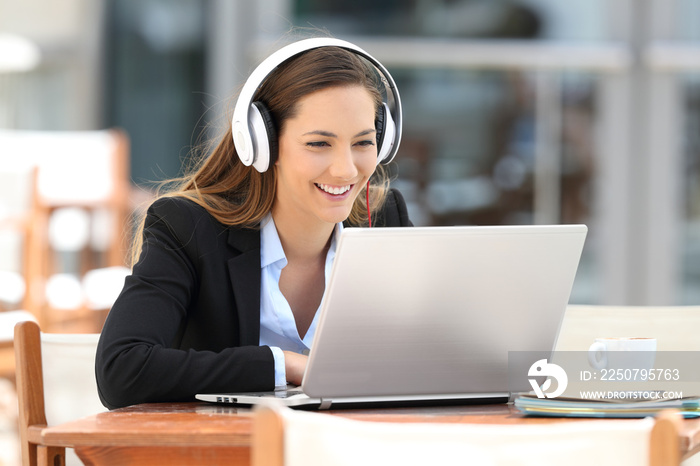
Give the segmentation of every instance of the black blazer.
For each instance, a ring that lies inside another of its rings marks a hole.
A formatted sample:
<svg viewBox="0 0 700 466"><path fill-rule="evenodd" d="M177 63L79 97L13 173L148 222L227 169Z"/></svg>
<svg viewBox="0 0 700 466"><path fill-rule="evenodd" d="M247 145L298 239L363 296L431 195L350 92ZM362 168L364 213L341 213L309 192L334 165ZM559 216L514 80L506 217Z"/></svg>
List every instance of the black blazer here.
<svg viewBox="0 0 700 466"><path fill-rule="evenodd" d="M274 386L274 359L268 346L259 346L260 320L260 230L226 226L215 220L205 209L190 201L180 198L162 198L153 203L146 215L143 248L140 258L108 316L102 331L96 354L96 375L99 395L104 405L111 409L144 402L191 401L196 393L272 390ZM411 226L405 203L399 192L392 190L382 211L372 217L375 226Z"/></svg>

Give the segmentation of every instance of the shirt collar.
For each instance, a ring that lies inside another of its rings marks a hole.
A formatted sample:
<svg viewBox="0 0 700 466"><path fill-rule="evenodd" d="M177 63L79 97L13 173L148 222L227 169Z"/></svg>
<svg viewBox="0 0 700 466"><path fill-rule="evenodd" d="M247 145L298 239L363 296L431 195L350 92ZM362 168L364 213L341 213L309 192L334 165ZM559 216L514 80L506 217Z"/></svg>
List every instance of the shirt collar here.
<svg viewBox="0 0 700 466"><path fill-rule="evenodd" d="M337 245L340 240L340 236L344 227L343 222L337 223L334 230L333 237L329 250L327 254L327 263L332 264L335 256ZM329 275L328 273L326 279Z"/></svg>
<svg viewBox="0 0 700 466"><path fill-rule="evenodd" d="M264 268L278 261L283 260L286 262L286 257L280 241L272 215L268 213L263 219L260 226L262 226L260 235L261 243L261 267ZM335 255L336 246L340 238L340 235L344 227L342 223L337 223L334 232L327 258L332 260Z"/></svg>
<svg viewBox="0 0 700 466"><path fill-rule="evenodd" d="M280 260L286 260L286 258L272 216L268 213L261 223L262 227L260 235L261 241L261 267L264 268Z"/></svg>

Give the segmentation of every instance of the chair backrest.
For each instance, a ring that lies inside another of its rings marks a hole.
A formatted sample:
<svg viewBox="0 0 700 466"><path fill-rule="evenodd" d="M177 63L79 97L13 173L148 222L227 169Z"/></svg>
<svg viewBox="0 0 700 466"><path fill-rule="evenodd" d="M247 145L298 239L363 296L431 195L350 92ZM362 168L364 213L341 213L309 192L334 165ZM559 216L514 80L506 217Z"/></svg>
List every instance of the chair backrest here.
<svg viewBox="0 0 700 466"><path fill-rule="evenodd" d="M95 375L95 357L99 334L59 334L41 333L41 347L46 420L49 426L54 425L106 410L100 401L97 390Z"/></svg>
<svg viewBox="0 0 700 466"><path fill-rule="evenodd" d="M657 351L700 351L700 341L697 337L696 329L700 327L700 306L614 306L592 305L569 305L566 310L556 345L556 351L587 351L596 338L601 337L629 336L636 337L650 337L657 338Z"/></svg>
<svg viewBox="0 0 700 466"><path fill-rule="evenodd" d="M38 193L43 201L52 205L85 205L118 201L115 197L114 193L124 189L128 167L128 142L124 133L117 130L67 131L0 130L0 144L3 162L19 166L39 166Z"/></svg>
<svg viewBox="0 0 700 466"><path fill-rule="evenodd" d="M651 418L635 420L584 420L565 422L549 422L525 425L464 424L460 423L409 423L360 421L329 414L304 412L278 407L266 407L255 410L253 437L252 466L258 466L375 465L397 464L408 465L430 464L529 465L535 466L560 465L675 465L680 464L679 420L677 413L655 420Z"/></svg>
<svg viewBox="0 0 700 466"><path fill-rule="evenodd" d="M34 315L26 311L20 310L12 310L8 311L0 312L0 377L12 381L15 379L15 359L13 346L14 334L14 328L17 323L30 320L35 320Z"/></svg>
<svg viewBox="0 0 700 466"><path fill-rule="evenodd" d="M19 406L20 436L22 450L23 464L37 464L37 450L42 447L37 434L42 427L64 422L106 410L101 404L98 397L94 373L95 355L99 334L49 334L41 332L38 324L34 322L21 322L15 328L15 338L14 345L16 361L16 376Z"/></svg>
<svg viewBox="0 0 700 466"><path fill-rule="evenodd" d="M53 275L61 272L71 274L78 284L87 271L101 267L125 265L129 239L130 195L129 168L129 141L125 133L117 129L88 131L33 131L0 129L0 166L9 166L18 169L32 167L37 170L31 224L32 234L28 240L29 251L33 251L35 258L30 261L32 273L26 279L26 297L22 307L36 313L43 328L50 331L55 320L75 317L65 312L55 312L51 302L47 300L45 284L49 283ZM79 307L78 318L90 315Z"/></svg>
<svg viewBox="0 0 700 466"><path fill-rule="evenodd" d="M30 261L32 254L30 247L32 230L31 226L33 209L35 204L35 190L37 171L34 167L0 163L0 309L28 309L28 297L26 291L26 281L33 272Z"/></svg>

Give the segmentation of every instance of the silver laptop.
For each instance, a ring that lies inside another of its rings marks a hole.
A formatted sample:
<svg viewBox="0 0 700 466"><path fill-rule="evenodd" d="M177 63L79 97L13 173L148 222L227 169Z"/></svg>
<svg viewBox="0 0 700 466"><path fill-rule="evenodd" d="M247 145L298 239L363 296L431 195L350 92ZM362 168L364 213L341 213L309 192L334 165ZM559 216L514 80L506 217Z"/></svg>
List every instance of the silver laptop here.
<svg viewBox="0 0 700 466"><path fill-rule="evenodd" d="M506 402L514 390L509 378L509 352L551 352L553 348L573 284L587 231L584 225L376 228L344 229L337 247L336 255L302 385L274 392L199 394L195 398L205 401L248 405L275 402L294 407L319 409L384 405L451 404L475 402ZM532 389L524 378L522 392Z"/></svg>

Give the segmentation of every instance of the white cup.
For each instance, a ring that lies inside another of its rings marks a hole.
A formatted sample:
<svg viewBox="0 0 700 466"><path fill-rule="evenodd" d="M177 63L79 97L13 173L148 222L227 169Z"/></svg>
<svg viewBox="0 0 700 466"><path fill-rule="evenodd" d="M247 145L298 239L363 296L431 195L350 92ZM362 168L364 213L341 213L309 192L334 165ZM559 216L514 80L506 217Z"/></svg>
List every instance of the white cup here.
<svg viewBox="0 0 700 466"><path fill-rule="evenodd" d="M590 347L588 353L588 359L591 366L598 370L603 370L607 369L612 370L643 370L648 371L654 367L655 355L657 343L655 338L639 337L613 337L609 338L596 338L594 343Z"/></svg>

